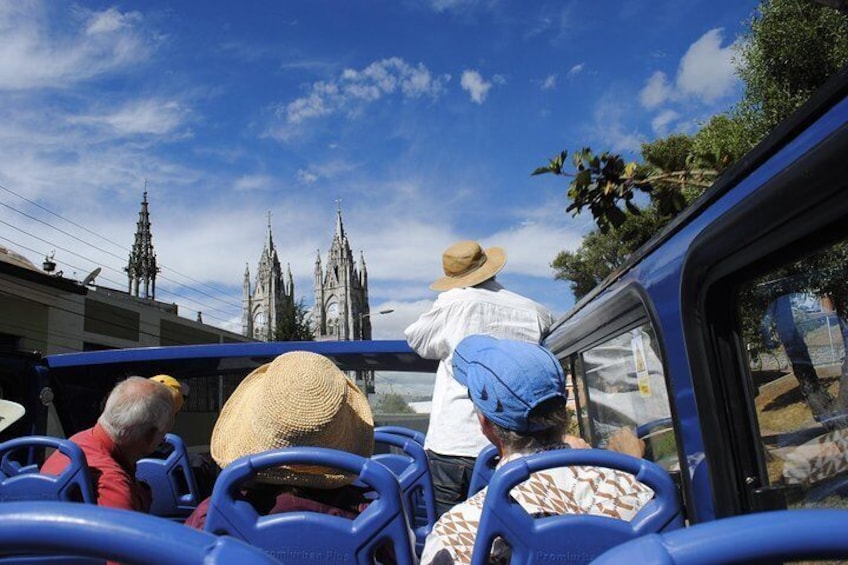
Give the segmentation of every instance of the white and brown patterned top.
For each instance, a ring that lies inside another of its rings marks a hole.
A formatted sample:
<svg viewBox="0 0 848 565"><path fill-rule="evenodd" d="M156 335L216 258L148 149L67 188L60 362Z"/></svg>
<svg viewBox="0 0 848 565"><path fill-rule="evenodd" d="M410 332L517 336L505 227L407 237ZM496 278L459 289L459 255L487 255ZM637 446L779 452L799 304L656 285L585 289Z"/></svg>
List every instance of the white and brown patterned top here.
<svg viewBox="0 0 848 565"><path fill-rule="evenodd" d="M538 472L512 490L511 495L531 516L540 517L571 513L603 515L629 521L653 496L653 491L625 472L598 467L579 466L558 468ZM469 564L487 490L483 489L472 497L454 507L440 518L427 538L420 564ZM499 538L493 546L490 563L509 563L509 548ZM501 461L500 465L522 456L515 454Z"/></svg>

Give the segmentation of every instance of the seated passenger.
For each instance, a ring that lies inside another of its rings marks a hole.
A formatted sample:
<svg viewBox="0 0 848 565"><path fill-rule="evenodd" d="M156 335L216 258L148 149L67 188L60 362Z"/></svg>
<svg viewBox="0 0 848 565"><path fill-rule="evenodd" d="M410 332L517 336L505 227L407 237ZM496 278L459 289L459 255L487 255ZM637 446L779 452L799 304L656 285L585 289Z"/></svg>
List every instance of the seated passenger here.
<svg viewBox="0 0 848 565"><path fill-rule="evenodd" d="M499 466L526 455L570 446L562 442L567 425L565 378L559 362L548 350L539 345L478 335L465 338L456 348L453 359L454 376L465 386L475 407L483 434L497 447L501 457ZM549 514L584 513L631 519L653 496L651 489L635 480L631 474L598 467L580 466L551 469L538 472L512 490L512 495L530 515ZM487 489L482 490L440 517L427 538L421 559L421 563L469 563ZM491 558L497 562L509 562L509 548L500 540L495 541Z"/></svg>
<svg viewBox="0 0 848 565"><path fill-rule="evenodd" d="M179 413L182 408L189 393L189 389L188 385L179 381L175 378L166 374L159 374L150 378L150 380L160 383L167 387L172 396L175 408L175 413Z"/></svg>
<svg viewBox="0 0 848 565"><path fill-rule="evenodd" d="M242 381L223 407L213 430L210 447L212 458L223 468L241 457L274 449L298 446L317 446L345 451L369 458L373 451L373 418L366 396L328 359L315 353L298 351L283 354L270 363L256 369ZM278 468L260 472L256 482L245 487L243 495L261 515L295 511L310 511L354 518L367 506L364 491L351 485L355 478L340 471L321 467L306 468ZM210 501L207 497L184 524L200 529L204 526Z"/></svg>
<svg viewBox="0 0 848 565"><path fill-rule="evenodd" d="M136 462L151 453L160 443L173 425L174 403L167 388L156 382L140 377L130 377L116 385L107 398L104 409L95 426L75 434L69 439L80 446L85 455L94 483L98 505L123 509L148 512L152 503L149 487L135 480ZM69 463L68 458L56 451L46 461L41 470L45 474L58 475Z"/></svg>

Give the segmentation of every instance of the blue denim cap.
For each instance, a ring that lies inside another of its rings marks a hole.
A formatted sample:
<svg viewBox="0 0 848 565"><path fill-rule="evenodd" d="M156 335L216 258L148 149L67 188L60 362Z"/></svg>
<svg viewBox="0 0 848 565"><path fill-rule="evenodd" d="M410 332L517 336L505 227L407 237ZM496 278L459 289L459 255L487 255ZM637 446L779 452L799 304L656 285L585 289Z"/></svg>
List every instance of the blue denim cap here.
<svg viewBox="0 0 848 565"><path fill-rule="evenodd" d="M468 388L469 396L476 407L486 418L504 428L521 433L540 431L545 428L538 425L531 425L528 419L531 410L542 402L555 397L566 399L565 378L561 365L551 352L539 345L511 340L499 340L490 336L474 335L462 340L454 350L452 363L456 380Z"/></svg>

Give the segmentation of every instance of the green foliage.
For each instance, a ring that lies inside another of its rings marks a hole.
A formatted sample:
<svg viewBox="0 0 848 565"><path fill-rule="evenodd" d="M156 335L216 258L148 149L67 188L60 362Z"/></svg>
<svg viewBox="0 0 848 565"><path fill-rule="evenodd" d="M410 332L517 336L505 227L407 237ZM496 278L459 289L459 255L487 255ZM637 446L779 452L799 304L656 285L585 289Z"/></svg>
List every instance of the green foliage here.
<svg viewBox="0 0 848 565"><path fill-rule="evenodd" d="M308 317L309 313L301 298L299 302L290 301L286 301L283 308L275 330L275 340L280 341L312 341L314 338Z"/></svg>
<svg viewBox="0 0 848 565"><path fill-rule="evenodd" d="M597 156L587 147L573 155L573 170L566 166L567 151L560 152L545 166L537 168L532 175L551 174L570 178L567 195L570 202L566 210L576 215L588 208L598 228L586 236L579 250L561 252L552 263L556 279L569 281L576 298L580 298L601 282L637 248L649 239L707 188L717 176L751 149L778 123L805 101L811 93L848 62L848 15L808 0L763 0L738 51L737 70L745 85L743 99L730 112L712 117L694 136L674 135L641 146L642 162L625 163L620 155L604 151ZM648 197L648 204L640 208L634 201L639 192Z"/></svg>
<svg viewBox="0 0 848 565"><path fill-rule="evenodd" d="M404 399L403 396L397 393L390 392L386 394L382 394L374 407L374 412L381 414L413 414L415 412Z"/></svg>
<svg viewBox="0 0 848 565"><path fill-rule="evenodd" d="M848 15L806 0L764 0L750 22L750 26L739 51L741 62L738 71L745 85L745 93L738 109L739 115L745 118L755 137L762 138L795 109L808 99L810 95L848 62Z"/></svg>

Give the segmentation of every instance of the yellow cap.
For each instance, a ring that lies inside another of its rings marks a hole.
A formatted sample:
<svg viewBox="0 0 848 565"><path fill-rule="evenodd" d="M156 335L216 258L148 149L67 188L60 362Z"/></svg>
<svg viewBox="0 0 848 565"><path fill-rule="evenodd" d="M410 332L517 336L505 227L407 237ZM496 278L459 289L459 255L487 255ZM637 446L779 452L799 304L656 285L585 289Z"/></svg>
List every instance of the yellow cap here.
<svg viewBox="0 0 848 565"><path fill-rule="evenodd" d="M175 412L179 412L184 404L183 389L183 385L176 379L169 375L161 374L152 377L149 379L158 382L168 387L173 397L175 405Z"/></svg>

